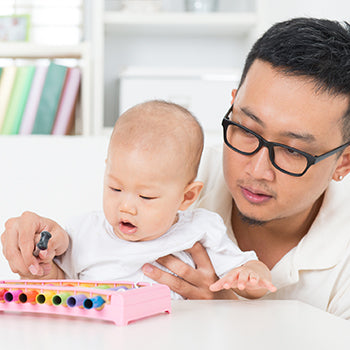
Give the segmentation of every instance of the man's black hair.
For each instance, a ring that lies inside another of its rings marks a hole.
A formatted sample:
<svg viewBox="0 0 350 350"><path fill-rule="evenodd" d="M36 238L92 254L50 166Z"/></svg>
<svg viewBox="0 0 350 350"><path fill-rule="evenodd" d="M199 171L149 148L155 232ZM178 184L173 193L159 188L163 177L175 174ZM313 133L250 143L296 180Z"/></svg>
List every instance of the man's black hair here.
<svg viewBox="0 0 350 350"><path fill-rule="evenodd" d="M325 19L305 18L296 18L277 23L265 32L257 41L252 48L247 57L239 86L243 84L248 71L255 60L258 59L269 63L286 75L297 76L302 76L309 79L315 83L315 90L322 92L327 92L333 95L347 95L349 99L349 108L342 121L344 142L350 140L350 26L347 22L342 23L335 21Z"/></svg>

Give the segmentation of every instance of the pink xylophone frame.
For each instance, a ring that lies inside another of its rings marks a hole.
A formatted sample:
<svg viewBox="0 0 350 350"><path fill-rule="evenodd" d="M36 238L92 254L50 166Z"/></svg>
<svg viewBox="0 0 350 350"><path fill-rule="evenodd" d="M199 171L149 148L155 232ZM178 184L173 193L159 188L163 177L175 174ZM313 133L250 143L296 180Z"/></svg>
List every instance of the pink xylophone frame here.
<svg viewBox="0 0 350 350"><path fill-rule="evenodd" d="M39 304L35 302L27 302L13 301L9 302L1 298L0 303L0 311L10 311L54 314L83 317L112 321L118 326L123 326L128 324L129 322L164 312L171 313L171 304L170 289L165 285L142 282L118 281L94 281L72 280L48 280L44 281L32 280L9 280L5 281L0 281L0 291L6 290L12 292L21 291L25 293L33 290L41 293L52 291L57 294L64 293L71 293L72 296L79 294L84 294L89 298L100 296L106 301L101 309L87 309L80 307L69 307L63 304L59 305ZM103 286L113 288L124 286L129 288L123 292L113 291L106 289L98 289Z"/></svg>

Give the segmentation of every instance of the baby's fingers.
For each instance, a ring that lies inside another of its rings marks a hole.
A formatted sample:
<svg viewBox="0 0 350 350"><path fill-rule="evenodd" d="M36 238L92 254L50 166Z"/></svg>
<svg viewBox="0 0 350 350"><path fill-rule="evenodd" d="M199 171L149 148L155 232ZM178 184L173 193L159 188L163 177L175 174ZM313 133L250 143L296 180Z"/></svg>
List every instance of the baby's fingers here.
<svg viewBox="0 0 350 350"><path fill-rule="evenodd" d="M243 270L239 273L237 283L237 288L240 290L245 290L248 284L250 285L257 284L258 281L255 279L259 278L253 274L253 273L246 270Z"/></svg>
<svg viewBox="0 0 350 350"><path fill-rule="evenodd" d="M210 290L214 292L224 289L230 289L236 287L237 281L237 275L236 273L234 274L229 274L223 277L211 285L209 287Z"/></svg>
<svg viewBox="0 0 350 350"><path fill-rule="evenodd" d="M273 283L265 279L260 279L259 282L259 286L263 288L265 288L271 292L276 292L277 288L272 284Z"/></svg>

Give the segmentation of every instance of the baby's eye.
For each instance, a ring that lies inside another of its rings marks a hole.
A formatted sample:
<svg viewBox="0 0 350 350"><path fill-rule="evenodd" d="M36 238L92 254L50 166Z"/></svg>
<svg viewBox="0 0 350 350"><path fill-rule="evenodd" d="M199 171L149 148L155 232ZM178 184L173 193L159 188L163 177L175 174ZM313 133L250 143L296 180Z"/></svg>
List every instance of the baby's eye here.
<svg viewBox="0 0 350 350"><path fill-rule="evenodd" d="M139 195L140 198L147 200L152 200L157 198L155 197L151 197L147 196Z"/></svg>
<svg viewBox="0 0 350 350"><path fill-rule="evenodd" d="M117 192L121 192L121 189L110 187L111 190Z"/></svg>

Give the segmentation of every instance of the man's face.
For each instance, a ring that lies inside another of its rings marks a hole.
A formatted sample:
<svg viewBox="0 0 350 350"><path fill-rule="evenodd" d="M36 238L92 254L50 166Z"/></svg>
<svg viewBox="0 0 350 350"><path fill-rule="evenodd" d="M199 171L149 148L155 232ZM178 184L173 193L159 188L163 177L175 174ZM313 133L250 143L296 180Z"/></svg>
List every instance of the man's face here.
<svg viewBox="0 0 350 350"><path fill-rule="evenodd" d="M332 96L325 92L317 92L314 83L304 77L287 76L275 69L268 63L257 60L252 65L244 82L237 93L234 102L234 108L230 118L260 135L269 141L285 144L314 155L319 155L339 146L343 143L340 120L346 111L349 101L345 96ZM274 168L269 159L268 151L265 146L255 154L250 156L242 155L224 146L224 173L226 182L240 213L248 219L261 222L269 222L277 219L294 218L307 216L315 202L321 197L331 180L335 170L342 160L334 155L313 166L301 177L295 177L285 174Z"/></svg>

